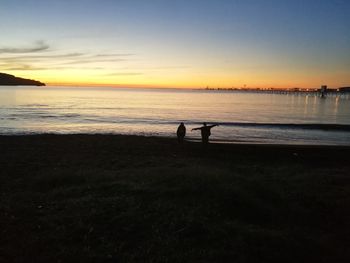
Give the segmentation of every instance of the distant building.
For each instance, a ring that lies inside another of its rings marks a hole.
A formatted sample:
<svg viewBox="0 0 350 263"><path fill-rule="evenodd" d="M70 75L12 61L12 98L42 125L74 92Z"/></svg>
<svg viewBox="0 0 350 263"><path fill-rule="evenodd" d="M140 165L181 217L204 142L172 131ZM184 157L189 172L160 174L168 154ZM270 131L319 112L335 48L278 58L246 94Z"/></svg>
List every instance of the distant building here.
<svg viewBox="0 0 350 263"><path fill-rule="evenodd" d="M327 91L327 85L322 85L320 90L321 94L322 99L324 96L325 98L325 94Z"/></svg>
<svg viewBox="0 0 350 263"><path fill-rule="evenodd" d="M338 90L341 92L350 92L350 87L340 87Z"/></svg>

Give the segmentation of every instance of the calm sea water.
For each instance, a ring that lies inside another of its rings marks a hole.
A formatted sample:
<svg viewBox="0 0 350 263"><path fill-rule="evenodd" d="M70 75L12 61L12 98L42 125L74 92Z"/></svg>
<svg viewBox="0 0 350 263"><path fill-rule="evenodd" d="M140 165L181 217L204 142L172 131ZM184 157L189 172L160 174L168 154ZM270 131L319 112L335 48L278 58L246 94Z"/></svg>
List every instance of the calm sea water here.
<svg viewBox="0 0 350 263"><path fill-rule="evenodd" d="M201 134L197 131L190 132L191 128L200 126L202 122L217 123L221 126L213 128L211 140L216 141L267 143L350 145L350 100L346 98L332 97L324 99L314 96L266 94L220 91L191 90L92 88L42 87L0 87L0 134L23 134L56 133L62 134L77 133L103 133L163 136L174 136L179 122L184 122L187 128L187 137L194 140L199 139Z"/></svg>

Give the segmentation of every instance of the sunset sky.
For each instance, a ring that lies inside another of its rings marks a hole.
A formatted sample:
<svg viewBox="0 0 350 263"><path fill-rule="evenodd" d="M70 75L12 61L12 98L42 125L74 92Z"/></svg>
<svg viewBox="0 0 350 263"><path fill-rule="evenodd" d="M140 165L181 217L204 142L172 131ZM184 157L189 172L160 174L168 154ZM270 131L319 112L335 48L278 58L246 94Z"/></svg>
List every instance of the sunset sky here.
<svg viewBox="0 0 350 263"><path fill-rule="evenodd" d="M350 0L210 0L148 0L7 0L0 0L0 72L39 80L51 84L175 87L199 88L206 87L264 87L287 88L293 87L312 88L325 84L331 87L350 86Z"/></svg>

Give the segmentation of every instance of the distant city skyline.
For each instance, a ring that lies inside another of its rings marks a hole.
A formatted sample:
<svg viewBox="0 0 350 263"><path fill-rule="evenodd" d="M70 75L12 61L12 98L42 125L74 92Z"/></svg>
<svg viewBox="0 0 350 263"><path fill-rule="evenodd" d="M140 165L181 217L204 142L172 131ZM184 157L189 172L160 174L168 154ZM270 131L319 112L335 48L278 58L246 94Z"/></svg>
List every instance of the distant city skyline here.
<svg viewBox="0 0 350 263"><path fill-rule="evenodd" d="M36 79L51 85L88 85L141 87L218 88L245 87L260 88L315 88L325 85L332 88L350 85L350 22L348 18L350 11L350 1L342 0L292 0L276 0L262 1L254 0L170 1L162 0L146 1L78 0L74 1L32 0L23 1L15 0L2 0L0 11L0 31L2 38L0 45L0 71L22 77Z"/></svg>

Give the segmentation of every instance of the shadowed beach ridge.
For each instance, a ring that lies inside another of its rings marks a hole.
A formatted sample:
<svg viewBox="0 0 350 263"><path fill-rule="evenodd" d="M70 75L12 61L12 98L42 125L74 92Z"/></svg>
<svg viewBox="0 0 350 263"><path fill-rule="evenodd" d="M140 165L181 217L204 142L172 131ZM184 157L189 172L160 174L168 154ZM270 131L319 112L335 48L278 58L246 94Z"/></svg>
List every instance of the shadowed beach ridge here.
<svg viewBox="0 0 350 263"><path fill-rule="evenodd" d="M1 183L0 222L2 226L0 244L0 262L34 261L39 262L59 261L94 262L318 262L348 262L350 258L348 248L350 232L350 165L348 161L350 147L322 146L223 144L210 144L205 147L200 143L186 142L179 144L175 138L164 138L112 135L34 135L30 136L0 136L0 169Z"/></svg>

